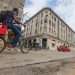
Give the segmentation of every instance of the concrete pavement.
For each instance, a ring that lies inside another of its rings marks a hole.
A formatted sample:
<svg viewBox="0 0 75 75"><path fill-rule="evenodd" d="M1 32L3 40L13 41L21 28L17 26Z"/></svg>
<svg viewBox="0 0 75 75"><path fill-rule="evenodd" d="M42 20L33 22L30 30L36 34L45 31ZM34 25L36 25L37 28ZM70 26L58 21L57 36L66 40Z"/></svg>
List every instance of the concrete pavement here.
<svg viewBox="0 0 75 75"><path fill-rule="evenodd" d="M62 52L47 50L33 51L31 51L27 54L23 54L20 52L12 50L14 51L6 51L8 50L4 51L1 55L0 53L0 69L7 68L11 67L22 66L30 64L33 64L45 62L58 60L62 60L63 58L64 61L68 59L68 58L72 58L75 57L75 51L67 52Z"/></svg>

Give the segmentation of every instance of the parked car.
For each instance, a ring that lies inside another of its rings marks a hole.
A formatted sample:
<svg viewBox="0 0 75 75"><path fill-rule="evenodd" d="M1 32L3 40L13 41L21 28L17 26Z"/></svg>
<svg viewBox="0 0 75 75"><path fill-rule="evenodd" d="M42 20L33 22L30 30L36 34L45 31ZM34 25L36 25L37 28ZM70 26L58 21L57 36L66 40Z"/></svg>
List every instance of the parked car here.
<svg viewBox="0 0 75 75"><path fill-rule="evenodd" d="M57 47L58 52L59 51L66 52L70 52L71 51L69 47L60 45L61 46Z"/></svg>

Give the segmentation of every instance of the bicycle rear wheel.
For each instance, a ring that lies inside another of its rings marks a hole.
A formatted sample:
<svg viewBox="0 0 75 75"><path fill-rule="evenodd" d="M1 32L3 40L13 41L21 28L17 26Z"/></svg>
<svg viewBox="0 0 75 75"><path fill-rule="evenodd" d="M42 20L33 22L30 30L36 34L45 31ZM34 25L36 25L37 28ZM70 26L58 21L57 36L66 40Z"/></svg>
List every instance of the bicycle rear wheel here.
<svg viewBox="0 0 75 75"><path fill-rule="evenodd" d="M4 38L0 37L0 53L2 53L6 47L6 42Z"/></svg>

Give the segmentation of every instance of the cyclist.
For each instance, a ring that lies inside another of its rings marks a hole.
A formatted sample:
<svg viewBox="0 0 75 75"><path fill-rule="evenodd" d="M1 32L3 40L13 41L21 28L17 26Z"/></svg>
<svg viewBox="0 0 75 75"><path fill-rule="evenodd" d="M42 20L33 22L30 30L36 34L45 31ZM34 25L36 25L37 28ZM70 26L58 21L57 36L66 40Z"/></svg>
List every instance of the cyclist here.
<svg viewBox="0 0 75 75"><path fill-rule="evenodd" d="M12 40L14 41L12 41L10 46L15 47L16 47L17 42L19 41L19 37L21 36L21 27L18 25L22 24L19 20L18 14L19 10L17 8L13 8L13 10L9 11L8 10L4 13L6 13L3 18L3 23L5 24L16 34L15 39ZM16 26L16 24L17 24L17 25Z"/></svg>

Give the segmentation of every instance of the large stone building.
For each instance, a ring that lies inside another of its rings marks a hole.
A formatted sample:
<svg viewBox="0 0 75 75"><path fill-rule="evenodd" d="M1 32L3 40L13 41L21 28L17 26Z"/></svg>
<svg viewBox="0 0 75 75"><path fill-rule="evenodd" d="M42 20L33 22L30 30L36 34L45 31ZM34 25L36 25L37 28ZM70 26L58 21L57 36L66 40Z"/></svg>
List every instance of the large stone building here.
<svg viewBox="0 0 75 75"><path fill-rule="evenodd" d="M19 8L19 16L21 16L23 12L23 8L24 6L25 0L0 0L0 11L3 10L9 10L7 9L12 10L10 9L17 7L15 8Z"/></svg>
<svg viewBox="0 0 75 75"><path fill-rule="evenodd" d="M74 47L75 45L74 39L75 33L61 18L51 9L49 8L44 8L31 18L25 22L26 26L25 36L26 38L26 42L27 46L25 47L30 47L32 43L34 46L35 42L39 44L40 47L44 48L48 48L54 50L55 50L55 49L58 45L63 44L67 45L71 47Z"/></svg>

